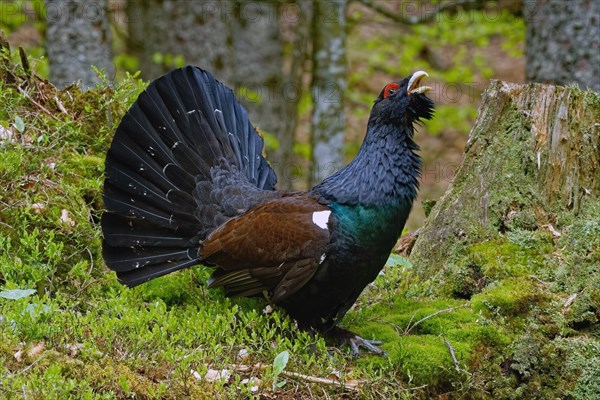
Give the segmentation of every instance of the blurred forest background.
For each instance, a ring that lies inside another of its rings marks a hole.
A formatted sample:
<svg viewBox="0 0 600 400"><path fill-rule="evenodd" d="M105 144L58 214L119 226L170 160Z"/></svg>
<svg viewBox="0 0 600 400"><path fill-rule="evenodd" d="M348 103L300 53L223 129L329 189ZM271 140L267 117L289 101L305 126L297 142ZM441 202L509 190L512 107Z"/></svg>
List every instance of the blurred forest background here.
<svg viewBox="0 0 600 400"><path fill-rule="evenodd" d="M225 1L149 0L99 0L83 2L48 0L44 1L1 1L0 24L13 47L24 47L37 73L61 88L78 81L86 88L102 82L117 82L128 74L139 74L145 80L152 80L175 67L193 63L212 72L217 78L235 90L266 139L268 157L279 175L279 187L304 189L342 167L358 151L373 100L385 84L419 70L428 71L438 114L418 136L424 160L421 199L435 199L442 195L461 160L467 134L474 121L482 92L492 78L513 82L537 81L567 84L572 82L600 91L599 1L451 1L305 0ZM424 213L419 200L408 224L411 231L422 224Z"/></svg>

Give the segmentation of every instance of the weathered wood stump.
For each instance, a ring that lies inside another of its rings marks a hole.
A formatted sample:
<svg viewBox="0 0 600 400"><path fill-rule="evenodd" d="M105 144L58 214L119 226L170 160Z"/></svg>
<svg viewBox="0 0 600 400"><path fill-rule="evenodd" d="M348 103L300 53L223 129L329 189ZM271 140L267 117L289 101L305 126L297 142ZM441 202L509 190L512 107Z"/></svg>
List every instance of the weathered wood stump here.
<svg viewBox="0 0 600 400"><path fill-rule="evenodd" d="M419 275L423 277L442 276L465 255L465 249L474 244L504 238L506 233L512 231L545 232L555 239L578 218L596 218L598 207L588 210L600 202L600 96L592 91L585 92L573 87L562 87L540 84L514 84L493 80L484 95L477 120L469 135L464 160L446 194L437 202L419 235L412 251L411 259ZM597 249L592 249L592 257L600 256Z"/></svg>

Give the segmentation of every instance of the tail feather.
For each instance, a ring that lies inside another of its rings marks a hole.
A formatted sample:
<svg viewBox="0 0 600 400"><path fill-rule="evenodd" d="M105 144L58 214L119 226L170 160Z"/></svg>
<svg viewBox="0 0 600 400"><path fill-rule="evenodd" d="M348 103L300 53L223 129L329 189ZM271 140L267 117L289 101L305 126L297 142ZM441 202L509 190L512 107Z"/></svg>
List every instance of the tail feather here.
<svg viewBox="0 0 600 400"><path fill-rule="evenodd" d="M272 191L276 181L275 174L262 155L263 141L252 126L245 110L236 100L232 91L217 81L208 73L195 66L175 70L153 82L140 96L125 116L118 128L106 158L104 198L107 211L101 220L104 235L103 254L107 265L114 270L122 283L133 286L154 278L199 263L198 252L201 242L207 234L229 218L244 211Z"/></svg>
<svg viewBox="0 0 600 400"><path fill-rule="evenodd" d="M169 231L141 219L135 220L112 213L105 213L102 217L102 221L104 228L104 238L107 244L112 247L130 247L134 246L155 247L192 247L197 244L197 238L190 236L189 232L177 231Z"/></svg>
<svg viewBox="0 0 600 400"><path fill-rule="evenodd" d="M131 197L115 188L109 183L105 185L105 207L114 213L134 219L141 219L167 229L180 230L191 233L195 233L198 228L198 224L194 223L195 219L194 215L184 213L179 210L170 211L161 209L149 203L138 203Z"/></svg>
<svg viewBox="0 0 600 400"><path fill-rule="evenodd" d="M164 167L163 172L167 178L171 182L178 188L186 194L188 195L186 202L186 204L194 204L194 201L190 194L195 188L196 182L196 178L188 173L189 172L177 165L173 164L169 164ZM168 196L171 192L167 193ZM179 191L175 192L179 194Z"/></svg>
<svg viewBox="0 0 600 400"><path fill-rule="evenodd" d="M172 272L198 264L198 259L194 256L197 252L198 248L191 247L187 249L179 247L173 248L146 248L128 247L130 248L118 247L114 248L105 246L103 249L103 256L106 262L117 274L117 276L122 283L130 287L136 286L155 278Z"/></svg>
<svg viewBox="0 0 600 400"><path fill-rule="evenodd" d="M109 151L105 163L105 175L107 180L117 185L122 186L129 182L120 181L117 172L121 165L125 165L137 175L151 182L165 192L176 188L173 183L169 181L163 172L163 166L174 161L158 159L158 152L155 148L149 149L148 147L144 148L131 141L130 137L121 137L117 146L113 145ZM147 154L148 150L152 153Z"/></svg>
<svg viewBox="0 0 600 400"><path fill-rule="evenodd" d="M197 260L196 254L193 253L199 250L193 247L188 248L176 247L153 247L149 248L139 247L119 247L117 248L109 248L103 252L103 256L106 261L111 263L111 269L117 272L127 272L136 269L143 270L146 266L161 265L167 263L171 264L181 262L185 262Z"/></svg>
<svg viewBox="0 0 600 400"><path fill-rule="evenodd" d="M165 189L157 186L150 180L144 176L138 175L130 168L117 160L112 160L106 169L106 174L111 177L111 181L106 182L105 193L111 192L115 192L127 194L139 199L144 199L144 203L155 206L162 210L167 210L172 207L172 201L170 198L174 193L178 193L186 190L190 188L190 183L184 180L185 174L176 175L175 171L169 175L174 175L177 179L172 179L169 183L173 183L174 187L168 189L165 194ZM185 202L178 202L178 211L193 214L196 208L192 197L188 195ZM108 196L106 198L110 201L112 197ZM129 203L133 203L130 198Z"/></svg>

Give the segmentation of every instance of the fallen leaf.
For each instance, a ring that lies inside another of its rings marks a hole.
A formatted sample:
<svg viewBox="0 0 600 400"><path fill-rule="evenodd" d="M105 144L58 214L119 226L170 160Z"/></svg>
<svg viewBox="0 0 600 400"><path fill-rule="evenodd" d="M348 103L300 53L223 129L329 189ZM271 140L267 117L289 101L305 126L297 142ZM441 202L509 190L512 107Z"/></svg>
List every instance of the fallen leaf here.
<svg viewBox="0 0 600 400"><path fill-rule="evenodd" d="M563 235L558 231L550 224L547 225L547 226L549 230L555 238L556 237L560 237Z"/></svg>
<svg viewBox="0 0 600 400"><path fill-rule="evenodd" d="M13 138L14 134L12 130L9 128L5 128L2 126L0 126L0 144L3 143L11 143L15 141Z"/></svg>
<svg viewBox="0 0 600 400"><path fill-rule="evenodd" d="M79 350L84 347L84 344L82 343L74 343L72 344L67 344L66 347L67 355L71 357L75 357L79 354Z"/></svg>
<svg viewBox="0 0 600 400"><path fill-rule="evenodd" d="M62 209L60 218L61 222L65 223L71 226L73 226L75 225L75 221L70 218L69 213L66 209Z"/></svg>
<svg viewBox="0 0 600 400"><path fill-rule="evenodd" d="M45 342L39 342L30 349L27 353L28 356L32 358L37 356L44 352L45 350Z"/></svg>
<svg viewBox="0 0 600 400"><path fill-rule="evenodd" d="M334 380L340 380L341 375L339 371L334 369L327 375L327 378Z"/></svg>
<svg viewBox="0 0 600 400"><path fill-rule="evenodd" d="M240 349L236 357L237 361L243 361L249 358L249 351L246 349Z"/></svg>
<svg viewBox="0 0 600 400"><path fill-rule="evenodd" d="M208 369L206 375L205 373L204 380L205 380L209 382L213 382L219 380L224 382L228 381L231 375L231 371L224 369L220 370Z"/></svg>
<svg viewBox="0 0 600 400"><path fill-rule="evenodd" d="M14 358L19 362L21 362L22 361L23 349L21 349L16 352L15 351Z"/></svg>
<svg viewBox="0 0 600 400"><path fill-rule="evenodd" d="M250 388L251 392L257 392L262 384L262 380L258 378L254 377L250 377L252 378L246 378L241 381L241 384L248 385L252 385Z"/></svg>
<svg viewBox="0 0 600 400"><path fill-rule="evenodd" d="M39 214L40 213L45 209L45 205L42 203L33 203L30 208L35 212Z"/></svg>
<svg viewBox="0 0 600 400"><path fill-rule="evenodd" d="M269 305L267 305L263 310L263 314L269 314L273 312L273 308Z"/></svg>
<svg viewBox="0 0 600 400"><path fill-rule="evenodd" d="M191 368L190 372L195 379L197 380L201 380L202 378L200 374L196 371L192 369Z"/></svg>

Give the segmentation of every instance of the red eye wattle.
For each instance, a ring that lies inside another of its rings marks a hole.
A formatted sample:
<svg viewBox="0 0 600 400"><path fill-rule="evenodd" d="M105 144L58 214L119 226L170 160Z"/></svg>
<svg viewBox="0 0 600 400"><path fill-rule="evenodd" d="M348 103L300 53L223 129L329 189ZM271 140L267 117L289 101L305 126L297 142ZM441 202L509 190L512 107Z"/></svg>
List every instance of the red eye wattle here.
<svg viewBox="0 0 600 400"><path fill-rule="evenodd" d="M386 98L389 96L390 96L397 92L399 88L399 86L396 82L392 82L385 86L383 93L383 97Z"/></svg>

